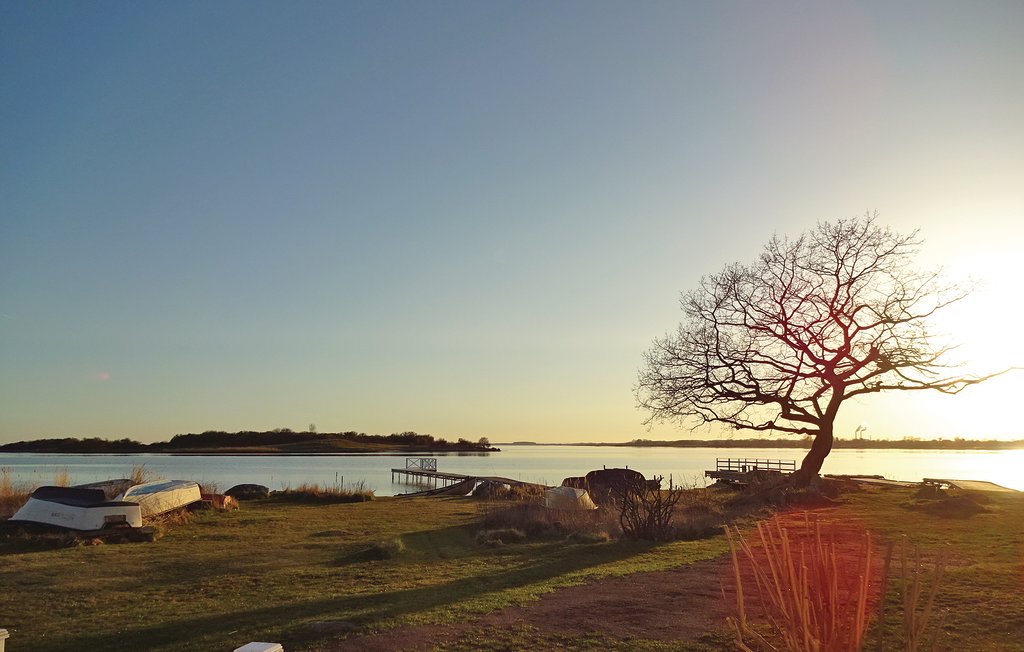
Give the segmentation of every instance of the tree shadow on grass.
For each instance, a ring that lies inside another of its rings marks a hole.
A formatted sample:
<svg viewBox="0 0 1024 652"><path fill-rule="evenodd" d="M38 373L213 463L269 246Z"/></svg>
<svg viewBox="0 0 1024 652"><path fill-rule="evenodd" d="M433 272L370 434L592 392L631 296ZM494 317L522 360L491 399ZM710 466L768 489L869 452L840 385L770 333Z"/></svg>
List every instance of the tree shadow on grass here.
<svg viewBox="0 0 1024 652"><path fill-rule="evenodd" d="M252 608L237 611L176 620L155 625L133 627L134 623L126 623L122 631L69 638L63 648L57 643L47 650L105 650L150 649L162 646L177 649L219 649L235 643L272 637L289 648L323 639L323 635L307 626L316 621L347 621L360 630L372 625L386 625L402 617L448 607L492 593L521 588L591 567L622 560L650 549L650 544L621 543L598 546L576 546L554 559L547 557L521 567L463 578L450 582L397 591L337 597L274 605L260 605L258 595L254 595ZM224 640L227 632L233 632L230 643Z"/></svg>

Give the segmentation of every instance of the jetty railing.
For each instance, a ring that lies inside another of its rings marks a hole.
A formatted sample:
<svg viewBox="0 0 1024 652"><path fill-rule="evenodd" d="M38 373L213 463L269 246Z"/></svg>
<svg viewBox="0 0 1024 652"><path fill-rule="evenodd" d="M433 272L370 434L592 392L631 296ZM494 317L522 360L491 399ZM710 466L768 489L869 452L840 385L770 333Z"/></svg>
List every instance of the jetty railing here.
<svg viewBox="0 0 1024 652"><path fill-rule="evenodd" d="M392 468L392 482L411 483L446 487L472 477L462 474L442 472L437 471L437 458L406 458L405 468Z"/></svg>
<svg viewBox="0 0 1024 652"><path fill-rule="evenodd" d="M763 470L778 471L784 473L791 473L796 471L796 460L738 458L716 458L716 471L723 472L735 472L744 473L759 470Z"/></svg>
<svg viewBox="0 0 1024 652"><path fill-rule="evenodd" d="M405 468L410 470L437 471L437 458L406 458L406 463Z"/></svg>

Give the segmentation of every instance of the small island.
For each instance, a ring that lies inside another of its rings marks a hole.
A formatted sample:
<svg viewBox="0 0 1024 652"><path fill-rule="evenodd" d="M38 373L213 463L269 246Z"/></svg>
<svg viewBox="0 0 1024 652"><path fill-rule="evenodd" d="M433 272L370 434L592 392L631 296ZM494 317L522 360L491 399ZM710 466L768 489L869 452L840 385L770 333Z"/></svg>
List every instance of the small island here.
<svg viewBox="0 0 1024 652"><path fill-rule="evenodd" d="M296 432L286 428L267 431L244 431L236 432L212 431L176 435L166 442L144 443L126 438L114 440L99 438L78 438L72 437L29 440L0 445L0 452L17 453L108 454L126 454L149 453L154 454L249 455L284 455L434 452L498 452L485 436L474 442L461 438L454 442L427 434L408 432L381 435L353 432L319 433L314 431Z"/></svg>

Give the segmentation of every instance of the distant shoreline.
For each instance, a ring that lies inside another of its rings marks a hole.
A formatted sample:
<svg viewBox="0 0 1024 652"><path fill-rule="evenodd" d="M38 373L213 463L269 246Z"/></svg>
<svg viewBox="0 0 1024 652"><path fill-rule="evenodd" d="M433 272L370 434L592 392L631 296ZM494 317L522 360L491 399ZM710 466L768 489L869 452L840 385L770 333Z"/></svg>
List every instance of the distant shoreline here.
<svg viewBox="0 0 1024 652"><path fill-rule="evenodd" d="M313 452L243 451L133 451L64 451L42 450L21 450L13 451L0 449L0 454L19 455L23 454L38 455L78 455L101 456L129 456L136 455L196 457L215 456L267 457L380 457L419 457L427 455L446 456L480 456L501 452L500 448L493 447L487 450L455 450L449 449L441 450L407 451L398 450L390 451Z"/></svg>
<svg viewBox="0 0 1024 652"><path fill-rule="evenodd" d="M476 455L501 452L485 438L475 443L464 439L454 442L413 433L382 436L357 433L330 433L254 432L236 433L208 432L197 435L180 435L168 442L143 443L131 440L78 439L74 438L32 440L0 445L0 453L108 455L213 456L287 457L296 456L373 456ZM500 446L555 446L574 447L589 446L615 448L683 448L808 450L810 439L758 438L665 440L636 439L626 442L552 442L516 441L496 444ZM999 451L1024 449L1024 440L914 439L837 439L833 443L833 450Z"/></svg>
<svg viewBox="0 0 1024 652"><path fill-rule="evenodd" d="M584 446L650 448L758 448L807 450L811 442L802 440L762 439L722 439L720 440L635 440L628 442L589 442L567 443L517 442L497 442L501 446L520 446L524 445L545 446ZM876 450L991 451L1014 450L1024 449L1024 440L980 440L952 439L926 440L922 439L902 440L837 439L833 445L833 449Z"/></svg>

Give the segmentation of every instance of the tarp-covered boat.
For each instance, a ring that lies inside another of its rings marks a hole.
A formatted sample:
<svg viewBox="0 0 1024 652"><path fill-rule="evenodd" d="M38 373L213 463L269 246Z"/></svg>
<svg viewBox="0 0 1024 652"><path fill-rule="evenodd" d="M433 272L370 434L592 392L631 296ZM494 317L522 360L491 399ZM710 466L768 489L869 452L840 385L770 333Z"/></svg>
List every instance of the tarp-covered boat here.
<svg viewBox="0 0 1024 652"><path fill-rule="evenodd" d="M107 500L102 490L89 488L44 486L33 491L28 500L9 520L13 522L32 522L81 531L91 531L117 527L142 527L142 509L138 503L120 500L112 501Z"/></svg>
<svg viewBox="0 0 1024 652"><path fill-rule="evenodd" d="M579 511L577 510L592 510L597 509L597 505L593 501L586 490L572 487L561 486L548 489L544 492L545 506L550 509Z"/></svg>

